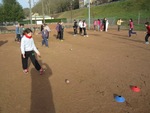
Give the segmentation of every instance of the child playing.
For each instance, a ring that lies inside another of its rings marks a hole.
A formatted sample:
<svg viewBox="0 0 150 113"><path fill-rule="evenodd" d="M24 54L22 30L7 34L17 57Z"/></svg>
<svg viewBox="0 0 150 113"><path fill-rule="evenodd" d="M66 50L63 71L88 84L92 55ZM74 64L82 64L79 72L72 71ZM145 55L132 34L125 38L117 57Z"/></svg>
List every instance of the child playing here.
<svg viewBox="0 0 150 113"><path fill-rule="evenodd" d="M46 47L48 47L48 39L49 33L46 27L44 25L44 29L41 31L42 37L42 46L45 44Z"/></svg>
<svg viewBox="0 0 150 113"><path fill-rule="evenodd" d="M148 21L147 23L146 21L145 26L147 30L147 33L145 37L145 44L149 44L148 39L150 36L150 25Z"/></svg>
<svg viewBox="0 0 150 113"><path fill-rule="evenodd" d="M129 37L131 37L131 34L138 34L135 32L133 32L134 27L133 20L131 18L129 21L129 28L130 26L129 31Z"/></svg>
<svg viewBox="0 0 150 113"><path fill-rule="evenodd" d="M36 69L37 70L40 72L40 76L41 75L43 74L43 70L39 63L38 62L35 57L35 52L40 58L40 53L37 49L34 43L34 41L32 37L32 30L28 28L24 30L23 35L21 42L21 48L20 46L21 50L21 54L22 62L23 72L27 74L28 72L28 60L29 56L30 58L32 62L32 63Z"/></svg>
<svg viewBox="0 0 150 113"><path fill-rule="evenodd" d="M86 30L86 27L87 25L84 19L83 22L83 26L82 24L83 28L84 34L83 33L84 37L86 37L84 36L88 37Z"/></svg>

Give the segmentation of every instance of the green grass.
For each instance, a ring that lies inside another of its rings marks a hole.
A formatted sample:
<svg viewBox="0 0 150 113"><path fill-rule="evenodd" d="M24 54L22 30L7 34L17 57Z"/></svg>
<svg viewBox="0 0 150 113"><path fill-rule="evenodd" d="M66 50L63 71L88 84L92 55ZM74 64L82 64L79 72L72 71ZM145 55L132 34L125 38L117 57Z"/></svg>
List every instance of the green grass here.
<svg viewBox="0 0 150 113"><path fill-rule="evenodd" d="M98 17L102 18L106 17L109 18L107 17L123 18L125 19L130 18L137 19L138 14L141 13L142 18L145 18L150 17L150 15L149 10L150 12L149 4L149 0L123 0L119 2L109 3L105 5L97 6L92 6L91 9L91 17L94 18L100 18ZM88 16L88 8L84 8L80 9L74 10L72 11L73 17L74 18L87 18ZM59 18L70 18L71 14L71 11L65 11L67 12L60 13L58 17Z"/></svg>
<svg viewBox="0 0 150 113"><path fill-rule="evenodd" d="M127 25L129 19L132 18L135 22L137 24L137 20L138 20L140 14L140 23L141 24L136 25L136 29L140 30L143 29L143 25L146 21L150 21L150 11L149 0L123 0L119 2L115 2L102 5L98 6L92 6L91 9L91 18L97 19L100 18L105 18L103 17L110 18L115 18L116 21L119 18L121 18L126 21L124 24L125 25ZM88 17L88 8L84 8L80 9L74 10L72 12L72 18L75 19L87 19ZM64 18L71 19L71 11L65 11L67 12L60 13L57 18Z"/></svg>

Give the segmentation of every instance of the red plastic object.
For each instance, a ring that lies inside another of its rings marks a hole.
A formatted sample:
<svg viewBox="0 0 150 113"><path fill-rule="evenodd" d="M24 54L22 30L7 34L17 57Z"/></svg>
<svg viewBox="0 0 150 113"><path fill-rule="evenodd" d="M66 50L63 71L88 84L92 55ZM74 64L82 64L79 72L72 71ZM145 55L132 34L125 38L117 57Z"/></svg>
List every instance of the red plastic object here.
<svg viewBox="0 0 150 113"><path fill-rule="evenodd" d="M132 91L136 92L140 92L140 88L136 86L133 86L131 87Z"/></svg>

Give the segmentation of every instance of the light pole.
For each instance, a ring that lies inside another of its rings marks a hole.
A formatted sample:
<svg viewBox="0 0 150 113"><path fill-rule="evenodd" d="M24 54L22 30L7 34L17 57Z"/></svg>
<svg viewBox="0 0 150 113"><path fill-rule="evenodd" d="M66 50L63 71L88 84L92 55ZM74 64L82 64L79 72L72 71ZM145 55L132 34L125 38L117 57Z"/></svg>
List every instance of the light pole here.
<svg viewBox="0 0 150 113"><path fill-rule="evenodd" d="M32 27L32 13L31 4L31 0L29 0L29 4L30 14L30 19L31 29Z"/></svg>
<svg viewBox="0 0 150 113"><path fill-rule="evenodd" d="M71 24L72 22L72 6L73 6L72 2L74 2L74 0L71 0L71 4L70 3L71 7Z"/></svg>
<svg viewBox="0 0 150 113"><path fill-rule="evenodd" d="M89 25L88 26L90 30L90 0L89 0L88 7L88 19L89 19L88 23Z"/></svg>
<svg viewBox="0 0 150 113"><path fill-rule="evenodd" d="M45 23L45 19L44 8L43 0L42 1L42 7L43 19L44 24Z"/></svg>

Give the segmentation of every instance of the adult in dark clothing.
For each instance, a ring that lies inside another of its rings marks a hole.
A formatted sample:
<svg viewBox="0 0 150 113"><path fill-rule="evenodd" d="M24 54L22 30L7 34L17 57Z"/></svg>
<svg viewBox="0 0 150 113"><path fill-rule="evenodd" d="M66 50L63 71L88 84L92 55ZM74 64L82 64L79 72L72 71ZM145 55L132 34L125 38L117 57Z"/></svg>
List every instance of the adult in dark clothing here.
<svg viewBox="0 0 150 113"><path fill-rule="evenodd" d="M103 31L107 30L106 29L106 18L104 18L102 22L103 26Z"/></svg>
<svg viewBox="0 0 150 113"><path fill-rule="evenodd" d="M62 42L64 39L63 40L63 35L64 29L63 22L62 22L60 23L59 24L59 28L58 26L59 30L58 34L59 32L59 38Z"/></svg>
<svg viewBox="0 0 150 113"><path fill-rule="evenodd" d="M78 27L77 22L78 21L74 20L74 25L73 26L74 32L74 36L78 35L77 34L77 29Z"/></svg>

